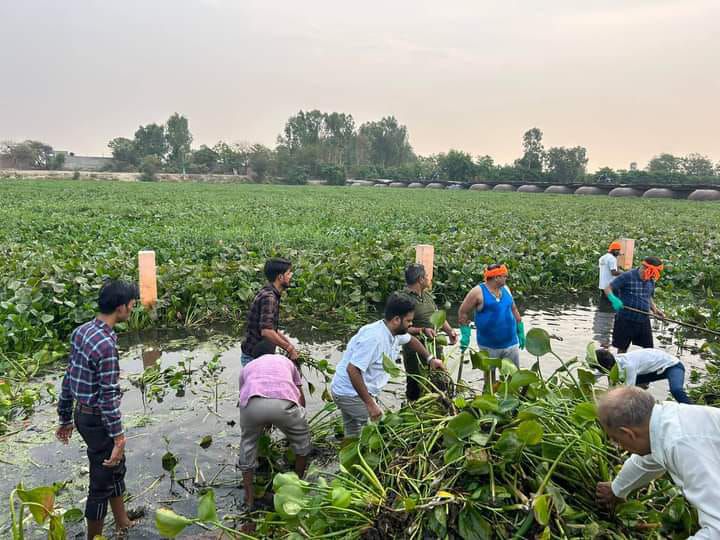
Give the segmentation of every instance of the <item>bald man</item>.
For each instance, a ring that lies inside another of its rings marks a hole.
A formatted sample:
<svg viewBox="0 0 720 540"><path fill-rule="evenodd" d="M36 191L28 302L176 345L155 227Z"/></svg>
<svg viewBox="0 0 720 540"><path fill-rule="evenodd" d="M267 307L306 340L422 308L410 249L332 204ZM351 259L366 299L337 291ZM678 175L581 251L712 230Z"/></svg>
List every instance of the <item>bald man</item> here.
<svg viewBox="0 0 720 540"><path fill-rule="evenodd" d="M596 491L598 503L609 508L635 490L668 473L674 482L682 491L685 497L698 511L700 530L688 540L708 540L720 538L720 443L720 409L696 405L689 405L667 402L656 404L651 394L637 387L620 387L610 391L601 398L598 407L598 419L611 441L632 454L613 481L598 483Z"/></svg>

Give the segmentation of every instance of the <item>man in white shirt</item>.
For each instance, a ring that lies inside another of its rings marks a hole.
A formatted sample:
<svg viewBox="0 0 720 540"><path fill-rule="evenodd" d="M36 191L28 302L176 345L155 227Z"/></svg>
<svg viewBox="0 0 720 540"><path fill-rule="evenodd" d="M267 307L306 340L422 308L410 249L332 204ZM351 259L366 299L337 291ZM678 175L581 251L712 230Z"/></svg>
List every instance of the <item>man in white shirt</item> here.
<svg viewBox="0 0 720 540"><path fill-rule="evenodd" d="M598 259L599 273L599 279L598 284L600 291L597 310L594 319L594 325L595 340L599 342L601 346L605 347L609 345L613 326L614 314L613 308L604 291L614 278L622 273L618 268L617 258L621 251L621 244L617 241L613 241L608 248L608 252Z"/></svg>
<svg viewBox="0 0 720 540"><path fill-rule="evenodd" d="M330 387L334 401L342 413L346 438L357 437L369 418L374 421L382 417L382 411L375 400L389 380L389 376L383 366L383 357L387 356L393 362L399 357L402 346L406 345L423 359L431 369L444 369L442 362L431 355L419 340L407 333L413 321L415 302L407 296L394 293L387 300L383 319L364 326L351 338L341 361L338 365Z"/></svg>
<svg viewBox="0 0 720 540"><path fill-rule="evenodd" d="M720 441L720 409L696 405L691 406L669 402L656 404L652 395L636 387L621 387L610 391L601 398L598 405L599 421L611 440L633 455L625 462L620 472L612 482L599 482L596 489L598 504L609 508L635 490L668 473L674 482L682 491L687 501L697 509L700 529L687 540L717 540L720 536Z"/></svg>
<svg viewBox="0 0 720 540"><path fill-rule="evenodd" d="M625 383L629 386L638 385L642 386L661 379L667 379L672 396L678 403L693 404L684 389L685 367L678 358L658 349L647 348L620 354L614 355L607 349L596 349L596 358L599 365L605 370L609 372L616 363Z"/></svg>

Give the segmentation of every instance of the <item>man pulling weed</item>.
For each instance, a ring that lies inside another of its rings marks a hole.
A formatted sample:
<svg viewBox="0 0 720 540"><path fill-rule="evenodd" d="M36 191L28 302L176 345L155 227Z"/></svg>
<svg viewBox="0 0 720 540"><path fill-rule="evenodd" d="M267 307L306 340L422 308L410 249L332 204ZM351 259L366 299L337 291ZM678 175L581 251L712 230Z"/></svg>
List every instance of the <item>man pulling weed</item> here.
<svg viewBox="0 0 720 540"><path fill-rule="evenodd" d="M253 475L257 466L258 440L267 425L274 425L284 433L296 455L295 464L295 471L302 479L307 463L307 456L312 448L309 426L306 418L305 401L300 373L295 363L285 356L273 354L262 354L257 362L252 362L242 369L239 378L239 393L240 421L242 433L239 464L242 471L246 505L252 510L254 502ZM272 352L273 347L266 346L265 350Z"/></svg>
<svg viewBox="0 0 720 540"><path fill-rule="evenodd" d="M405 271L406 288L402 292L414 300L415 304L413 323L407 330L410 335L431 340L436 339L436 331L430 319L437 309L433 296L429 289L430 284L425 267L421 264L410 264ZM406 392L407 401L415 401L421 396L421 385L419 380L422 370L422 360L417 353L406 344L403 348L403 357L405 369L407 375ZM449 337L449 345L454 345L457 340L457 334L446 320L442 329ZM441 347L437 347L436 354L441 357Z"/></svg>
<svg viewBox="0 0 720 540"><path fill-rule="evenodd" d="M691 406L669 402L657 404L651 394L637 387L622 387L609 391L598 403L599 421L611 440L633 455L624 464L620 472L612 482L599 482L596 491L598 503L605 507L611 507L634 491L647 485L667 472L689 503L697 509L700 530L687 540L714 540L720 538L720 432L720 409L696 405Z"/></svg>
<svg viewBox="0 0 720 540"><path fill-rule="evenodd" d="M653 298L657 281L660 277L663 269L662 261L656 257L648 257L643 260L641 267L625 272L616 278L603 290L616 313L613 326L612 345L621 353L625 353L631 344L646 348L653 348L654 344L650 320L648 312L662 318L666 316L655 304Z"/></svg>
<svg viewBox="0 0 720 540"><path fill-rule="evenodd" d="M274 347L279 347L285 351L291 360L297 360L298 352L290 340L278 330L281 294L289 288L293 274L291 261L279 258L272 258L267 260L264 266L264 273L268 283L256 294L248 312L245 333L245 338L241 345L241 362L244 367L254 359L261 355L260 351L267 350L267 343Z"/></svg>
<svg viewBox="0 0 720 540"><path fill-rule="evenodd" d="M668 381L670 391L674 399L680 403L693 404L684 389L685 367L679 359L659 349L642 349L614 355L608 349L596 349L596 360L602 369L609 372L616 364L624 376L624 383L629 386L637 385L641 386L663 379Z"/></svg>
<svg viewBox="0 0 720 540"><path fill-rule="evenodd" d="M123 499L126 468L124 453L126 442L121 419L120 405L122 395L119 384L119 358L116 344L117 338L113 328L117 323L125 321L129 318L138 295L137 285L121 281L108 281L100 290L98 301L100 313L92 320L74 329L70 339L71 347L68 366L63 378L58 407L60 424L55 434L63 444L68 444L73 431L73 416L75 426L86 444L90 467L88 496L85 510L88 540L102 534L105 516L109 505L113 513L117 528L121 531L129 529L133 524L126 511Z"/></svg>
<svg viewBox="0 0 720 540"><path fill-rule="evenodd" d="M444 369L442 362L431 355L418 339L407 333L413 322L415 301L403 294L393 293L387 300L383 319L363 326L351 339L333 378L331 388L333 399L342 413L345 438L357 437L369 418L374 421L382 417L382 411L376 401L383 388L389 381L389 376L383 365L384 356L394 362L399 356L401 347L405 345L413 352L419 355L424 363L431 369Z"/></svg>

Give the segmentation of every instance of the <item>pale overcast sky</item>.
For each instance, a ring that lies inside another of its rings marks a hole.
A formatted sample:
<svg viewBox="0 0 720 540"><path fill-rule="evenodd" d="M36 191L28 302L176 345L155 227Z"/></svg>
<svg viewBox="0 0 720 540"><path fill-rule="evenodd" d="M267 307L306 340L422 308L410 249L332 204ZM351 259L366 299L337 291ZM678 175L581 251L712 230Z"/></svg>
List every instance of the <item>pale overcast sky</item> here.
<svg viewBox="0 0 720 540"><path fill-rule="evenodd" d="M432 2L417 0L350 1L196 0L0 0L0 140L32 138L81 154L108 154L107 141L116 136L132 137L139 124L165 121L175 110L187 116L197 146L222 140L258 142L273 146L288 117L303 108L352 113L357 124L391 114L408 127L413 148L421 155L455 149L492 156L501 164L519 157L523 131L535 125L543 130L545 147L583 145L588 149L591 170L604 165L625 169L632 160L643 166L654 154L699 152L720 161L720 0L480 0Z"/></svg>

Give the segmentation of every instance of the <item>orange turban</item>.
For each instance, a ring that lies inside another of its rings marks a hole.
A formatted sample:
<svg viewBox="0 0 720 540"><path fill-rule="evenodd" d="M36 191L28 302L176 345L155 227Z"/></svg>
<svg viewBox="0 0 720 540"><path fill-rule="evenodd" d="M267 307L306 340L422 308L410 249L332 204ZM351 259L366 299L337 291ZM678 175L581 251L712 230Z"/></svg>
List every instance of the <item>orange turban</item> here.
<svg viewBox="0 0 720 540"><path fill-rule="evenodd" d="M621 250L622 248L621 244L617 241L613 241L609 246L608 248L608 252L611 252L615 250Z"/></svg>
<svg viewBox="0 0 720 540"><path fill-rule="evenodd" d="M502 276L508 276L508 270L505 264L503 264L498 267L491 270L485 270L484 275L486 280L493 277Z"/></svg>
<svg viewBox="0 0 720 540"><path fill-rule="evenodd" d="M662 264L656 266L649 263L645 261L642 262L644 269L642 278L645 280L653 279L651 280L656 281L660 279L661 272L664 268Z"/></svg>

